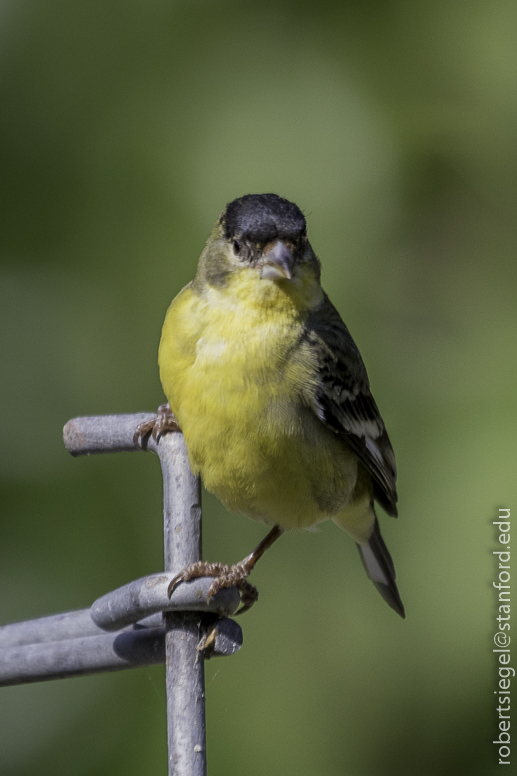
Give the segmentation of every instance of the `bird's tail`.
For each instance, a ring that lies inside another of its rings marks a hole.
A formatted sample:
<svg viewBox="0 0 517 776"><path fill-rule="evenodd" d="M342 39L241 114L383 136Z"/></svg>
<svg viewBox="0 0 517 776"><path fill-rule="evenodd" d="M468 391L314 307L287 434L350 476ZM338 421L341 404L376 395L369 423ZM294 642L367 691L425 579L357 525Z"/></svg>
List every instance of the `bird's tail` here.
<svg viewBox="0 0 517 776"><path fill-rule="evenodd" d="M368 576L384 599L401 617L405 619L405 611L396 584L396 575L393 561L382 537L377 518L375 518L374 526L371 536L366 544L357 544L364 567Z"/></svg>

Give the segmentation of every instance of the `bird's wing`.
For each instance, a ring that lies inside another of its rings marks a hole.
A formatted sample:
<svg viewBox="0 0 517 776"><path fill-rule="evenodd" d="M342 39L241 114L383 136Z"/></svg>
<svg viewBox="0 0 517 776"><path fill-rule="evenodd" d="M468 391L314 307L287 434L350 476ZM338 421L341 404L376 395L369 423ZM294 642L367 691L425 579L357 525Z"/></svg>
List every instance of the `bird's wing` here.
<svg viewBox="0 0 517 776"><path fill-rule="evenodd" d="M389 515L397 516L396 466L394 453L384 424L369 387L367 372L357 347L339 314L325 294L323 303L310 314L306 322L303 338L315 356L318 364L318 374L316 390L312 400L312 408L323 423L342 437L358 457L372 477L374 488L374 496Z"/></svg>

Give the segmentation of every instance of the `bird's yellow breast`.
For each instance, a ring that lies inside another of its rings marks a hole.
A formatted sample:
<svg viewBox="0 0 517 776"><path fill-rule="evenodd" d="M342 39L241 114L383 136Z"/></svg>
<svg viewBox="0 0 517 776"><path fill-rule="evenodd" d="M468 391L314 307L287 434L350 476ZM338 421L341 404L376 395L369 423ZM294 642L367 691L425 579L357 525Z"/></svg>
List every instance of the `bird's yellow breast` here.
<svg viewBox="0 0 517 776"><path fill-rule="evenodd" d="M229 509L285 527L309 526L334 514L346 503L356 482L357 464L347 446L322 424L310 407L316 384L317 367L313 355L301 336L304 318L311 306L319 303L320 288L298 280L280 284L270 280L261 280L257 272L249 271L234 274L224 289L205 285L200 292L188 285L172 303L165 319L159 353L160 374L165 393L185 437L192 469L201 474L206 488L215 494Z"/></svg>

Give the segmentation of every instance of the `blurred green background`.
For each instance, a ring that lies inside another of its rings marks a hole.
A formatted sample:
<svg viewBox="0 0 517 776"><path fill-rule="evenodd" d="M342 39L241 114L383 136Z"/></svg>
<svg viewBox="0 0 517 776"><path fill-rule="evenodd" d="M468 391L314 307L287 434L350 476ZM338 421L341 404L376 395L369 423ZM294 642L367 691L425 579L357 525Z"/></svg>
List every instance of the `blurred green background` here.
<svg viewBox="0 0 517 776"><path fill-rule="evenodd" d="M515 477L516 399L517 7L513 1L374 2L238 2L5 0L0 7L0 173L1 464L0 621L4 623L87 606L105 591L162 568L161 478L157 459L141 454L72 459L63 448L60 429L73 416L153 410L163 399L155 361L161 325L169 301L191 277L210 228L227 202L245 193L272 191L295 201L306 213L311 241L323 264L323 283L361 348L399 463L400 519L381 518L383 533L395 559L408 620L399 620L367 581L352 541L329 522L318 532L289 534L262 560L251 579L261 590L260 604L243 618L244 647L234 658L207 663L209 773L214 774L295 774L302 776L495 773L495 664L491 650L495 613L494 519L498 507L517 507ZM0 690L0 773L5 776L166 774L164 668L154 668ZM231 562L243 557L265 535L263 526L225 512L212 496L204 499L204 549L207 559Z"/></svg>

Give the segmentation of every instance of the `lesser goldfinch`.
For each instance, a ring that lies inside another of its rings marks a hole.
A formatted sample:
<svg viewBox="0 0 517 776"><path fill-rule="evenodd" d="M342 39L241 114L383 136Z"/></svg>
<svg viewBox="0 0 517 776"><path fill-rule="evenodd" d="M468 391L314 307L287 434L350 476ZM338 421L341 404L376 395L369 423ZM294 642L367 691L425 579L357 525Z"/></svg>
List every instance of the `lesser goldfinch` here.
<svg viewBox="0 0 517 776"><path fill-rule="evenodd" d="M228 204L216 223L199 260L196 276L174 299L166 314L159 350L160 378L170 406L155 425L154 434L179 426L185 437L191 468L227 508L275 526L255 551L235 566L201 563L188 567L173 582L207 575L216 577L210 591L236 584L240 587L245 609L256 599L256 591L245 580L260 556L286 529L309 527L329 518L351 535L357 544L367 574L388 604L402 617L406 616L395 581L394 565L380 532L374 506L375 499L389 515L397 516L396 467L394 454L382 419L370 390L367 373L358 349L342 319L320 285L320 263L307 239L305 217L295 204L275 194L246 195ZM150 431L149 425L139 430L140 436Z"/></svg>

